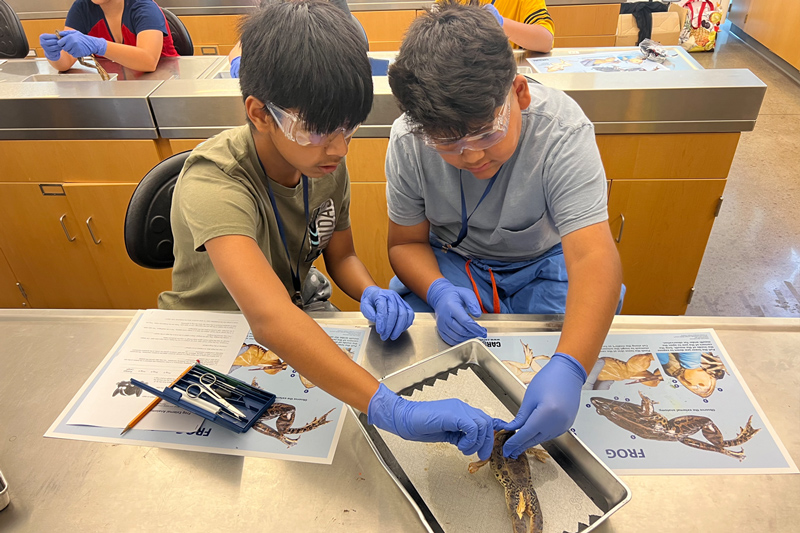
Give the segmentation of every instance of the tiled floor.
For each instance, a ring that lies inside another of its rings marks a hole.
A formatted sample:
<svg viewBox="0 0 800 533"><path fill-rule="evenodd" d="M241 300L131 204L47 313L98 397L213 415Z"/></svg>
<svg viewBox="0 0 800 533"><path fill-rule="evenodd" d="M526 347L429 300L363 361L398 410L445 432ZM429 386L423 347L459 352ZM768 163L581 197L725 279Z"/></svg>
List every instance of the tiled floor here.
<svg viewBox="0 0 800 533"><path fill-rule="evenodd" d="M748 68L769 86L754 131L742 134L726 187L722 210L714 225L695 286L695 295L687 311L689 315L800 317L800 86L737 38L724 30L714 53L692 55L706 68Z"/></svg>

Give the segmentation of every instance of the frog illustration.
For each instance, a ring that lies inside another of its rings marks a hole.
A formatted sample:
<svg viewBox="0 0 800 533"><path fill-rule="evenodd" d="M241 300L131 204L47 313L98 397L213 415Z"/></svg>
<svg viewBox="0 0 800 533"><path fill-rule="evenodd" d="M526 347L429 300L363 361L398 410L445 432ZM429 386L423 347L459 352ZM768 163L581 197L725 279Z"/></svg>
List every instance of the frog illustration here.
<svg viewBox="0 0 800 533"><path fill-rule="evenodd" d="M543 529L543 519L538 498L533 488L530 467L527 457L523 453L515 459L503 456L503 445L515 433L502 430L495 433L493 448L490 458L486 460L470 463L468 469L473 474L488 462L496 478L504 488L507 506L511 514L513 533L541 533ZM533 456L543 463L549 456L545 451L537 448L530 448L526 453Z"/></svg>
<svg viewBox="0 0 800 533"><path fill-rule="evenodd" d="M327 417L334 409L330 410L319 418L315 417L312 421L299 428L290 427L294 424L296 407L290 404L276 402L256 421L252 428L261 433L275 438L279 440L289 448L297 444L299 437L293 439L286 436L300 434L310 431L330 422ZM275 423L275 429L267 425L266 422L273 419L277 419Z"/></svg>
<svg viewBox="0 0 800 533"><path fill-rule="evenodd" d="M760 429L754 429L751 424L752 414L748 420L745 427L741 428L736 438L725 441L721 432L711 419L703 416L689 415L668 419L655 411L653 406L658 403L650 399L640 392L641 405L592 396L591 401L598 413L620 427L629 431L641 438L663 441L676 441L697 449L717 452L743 461L745 457L744 450L728 450L727 448L741 445L751 439ZM700 431L708 442L706 442L690 437Z"/></svg>

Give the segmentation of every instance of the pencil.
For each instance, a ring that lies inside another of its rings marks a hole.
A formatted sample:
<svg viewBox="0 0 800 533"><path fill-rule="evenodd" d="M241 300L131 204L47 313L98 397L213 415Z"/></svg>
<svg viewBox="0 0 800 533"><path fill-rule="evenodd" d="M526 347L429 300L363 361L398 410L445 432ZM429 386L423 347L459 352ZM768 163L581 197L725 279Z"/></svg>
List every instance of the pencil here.
<svg viewBox="0 0 800 533"><path fill-rule="evenodd" d="M157 397L145 408L133 419L132 419L122 431L120 435L121 436L131 429L147 415L154 408L160 403L161 397ZM179 382L195 365L191 365L176 378L170 385L170 388Z"/></svg>

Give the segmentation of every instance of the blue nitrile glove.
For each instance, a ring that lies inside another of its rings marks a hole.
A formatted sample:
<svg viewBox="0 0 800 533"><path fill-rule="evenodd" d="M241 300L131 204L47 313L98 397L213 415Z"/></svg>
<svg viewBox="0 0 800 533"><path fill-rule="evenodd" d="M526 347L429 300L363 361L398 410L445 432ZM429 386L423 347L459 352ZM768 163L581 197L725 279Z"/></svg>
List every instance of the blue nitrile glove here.
<svg viewBox="0 0 800 533"><path fill-rule="evenodd" d="M375 329L383 341L388 339L395 340L412 325L414 318L414 311L402 298L398 293L392 290L385 290L375 286L369 286L362 292L360 308L363 315L369 320L375 322Z"/></svg>
<svg viewBox="0 0 800 533"><path fill-rule="evenodd" d="M567 431L573 423L579 409L581 389L587 378L586 371L578 361L569 355L557 352L552 357L530 382L525 393L522 404L514 420L506 424L495 424L495 430L503 429L517 432L504 444L503 456L515 458L533 446L552 439Z"/></svg>
<svg viewBox="0 0 800 533"><path fill-rule="evenodd" d="M94 54L104 56L107 49L108 41L102 38L89 36L75 30L60 31L61 38L58 42L62 50L64 50L75 58L85 57Z"/></svg>
<svg viewBox="0 0 800 533"><path fill-rule="evenodd" d="M51 61L58 61L61 56L61 48L58 37L54 34L44 33L40 35L40 44L44 51L46 58Z"/></svg>
<svg viewBox="0 0 800 533"><path fill-rule="evenodd" d="M425 442L448 442L456 446L466 456L477 452L481 460L488 459L491 453L494 439L493 419L480 410L472 407L458 399L450 399L424 402L412 401L402 398L381 384L369 403L368 412L368 423L397 435L404 439Z"/></svg>
<svg viewBox="0 0 800 533"><path fill-rule="evenodd" d="M702 352L682 352L677 354L677 359L681 366L686 369L696 369L701 367L702 357ZM657 356L661 365L666 365L669 360L669 353L658 353Z"/></svg>
<svg viewBox="0 0 800 533"><path fill-rule="evenodd" d="M427 292L427 303L435 310L438 333L444 341L451 345L457 344L476 337L487 337L487 330L476 323L472 317L477 317L481 315L480 305L475 295L471 290L455 286L445 278L439 278L432 283Z"/></svg>
<svg viewBox="0 0 800 533"><path fill-rule="evenodd" d="M241 56L237 56L231 60L230 67L230 76L233 78L239 78L239 72L240 66Z"/></svg>
<svg viewBox="0 0 800 533"><path fill-rule="evenodd" d="M492 4L486 4L482 6L486 11L492 14L500 25L502 27L504 23L504 18L500 14L496 7Z"/></svg>

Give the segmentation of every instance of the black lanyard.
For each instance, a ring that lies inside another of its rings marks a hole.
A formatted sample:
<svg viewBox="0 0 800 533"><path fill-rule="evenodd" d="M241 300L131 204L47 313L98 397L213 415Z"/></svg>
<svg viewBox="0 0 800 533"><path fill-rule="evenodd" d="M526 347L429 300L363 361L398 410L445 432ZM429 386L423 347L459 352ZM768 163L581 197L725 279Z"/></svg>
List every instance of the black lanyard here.
<svg viewBox="0 0 800 533"><path fill-rule="evenodd" d="M462 226L456 241L450 244L446 244L441 247L445 253L450 249L456 247L461 243L468 233L468 221L491 190L501 169L499 169L490 180L478 202L475 207L469 215L466 214L466 202L463 187L463 181L461 177L461 170L459 170L459 177L461 189L461 204Z"/></svg>
<svg viewBox="0 0 800 533"><path fill-rule="evenodd" d="M269 197L280 235L286 254L289 265L293 286L295 291L291 298L293 303L299 308L303 309L302 286L299 275L299 264L308 230L309 220L308 178L304 174L302 177L304 204L304 210L306 223L303 232L303 240L301 244L296 265L296 269L292 267L292 261L284 231L282 220L270 185L270 180L259 157L259 163L265 176Z"/></svg>

